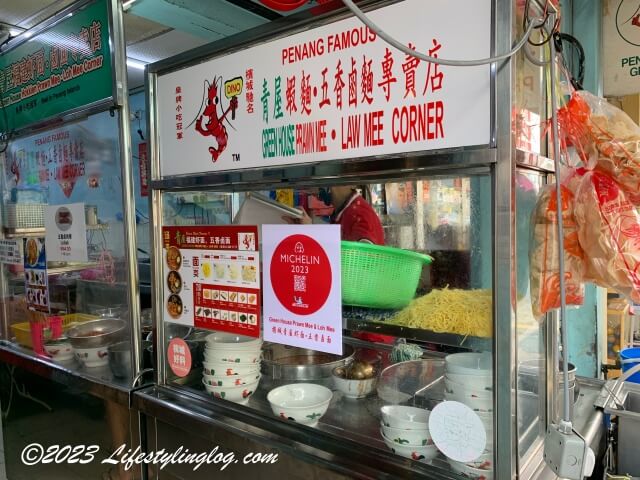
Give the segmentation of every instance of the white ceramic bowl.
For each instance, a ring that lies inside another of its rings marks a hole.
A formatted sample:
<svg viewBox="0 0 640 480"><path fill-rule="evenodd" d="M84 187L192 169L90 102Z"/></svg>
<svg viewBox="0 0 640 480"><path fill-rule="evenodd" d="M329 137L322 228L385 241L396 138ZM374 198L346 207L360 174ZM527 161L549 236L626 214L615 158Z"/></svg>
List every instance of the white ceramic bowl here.
<svg viewBox="0 0 640 480"><path fill-rule="evenodd" d="M482 412L478 411L474 413L476 413L482 422L484 426L487 433L487 444L489 440L493 438L491 437L493 430L493 412Z"/></svg>
<svg viewBox="0 0 640 480"><path fill-rule="evenodd" d="M219 387L224 386L228 387L233 386L240 386L250 384L260 380L261 376L260 372L255 372L257 373L241 376L224 376L216 377L203 374L203 380L205 384L212 386L217 386Z"/></svg>
<svg viewBox="0 0 640 480"><path fill-rule="evenodd" d="M335 388L339 391L342 392L345 397L355 399L365 398L372 393L376 386L377 382L377 376L366 379L348 379L342 378L334 373L333 374L333 380Z"/></svg>
<svg viewBox="0 0 640 480"><path fill-rule="evenodd" d="M217 398L221 398L236 403L245 404L248 402L249 398L255 391L258 385L259 381L239 386L214 386L206 384L203 378L203 381L206 391L213 396Z"/></svg>
<svg viewBox="0 0 640 480"><path fill-rule="evenodd" d="M262 339L244 336L223 332L214 332L206 337L206 343L208 348L218 350L231 350L235 352L242 350L259 350L262 345Z"/></svg>
<svg viewBox="0 0 640 480"><path fill-rule="evenodd" d="M445 392L444 397L445 401L456 401L462 403L466 405L473 410L477 412L488 412L493 411L493 397L473 397L465 395Z"/></svg>
<svg viewBox="0 0 640 480"><path fill-rule="evenodd" d="M259 373L260 369L260 363L237 364L217 362L211 362L203 361L203 372L205 375L218 377L229 376L245 376Z"/></svg>
<svg viewBox="0 0 640 480"><path fill-rule="evenodd" d="M470 478L480 480L493 480L493 470L489 469L489 470L475 468L464 463L454 461L449 459L449 463L453 471L460 473Z"/></svg>
<svg viewBox="0 0 640 480"><path fill-rule="evenodd" d="M204 359L206 362L231 363L256 363L260 361L261 351L259 350L239 350L235 351L231 350L219 350L211 349L207 347L204 352Z"/></svg>
<svg viewBox="0 0 640 480"><path fill-rule="evenodd" d="M311 426L317 425L318 421L327 410L333 395L331 390L320 385L304 383L290 384L275 388L268 393L267 398L271 406L273 413L281 418Z"/></svg>
<svg viewBox="0 0 640 480"><path fill-rule="evenodd" d="M91 368L104 366L108 365L108 346L92 348L80 349L82 348L74 348L74 355L77 360L86 367Z"/></svg>
<svg viewBox="0 0 640 480"><path fill-rule="evenodd" d="M486 451L477 458L473 460L468 462L464 462L467 466L478 469L485 470L493 470L493 452L485 450Z"/></svg>
<svg viewBox="0 0 640 480"><path fill-rule="evenodd" d="M469 386L452 381L445 377L445 383L446 391L462 395L482 398L491 397L493 391L473 386Z"/></svg>
<svg viewBox="0 0 640 480"><path fill-rule="evenodd" d="M466 374L459 374L448 372L445 375L445 379L447 379L457 383L465 385L469 387L474 387L482 389L489 388L493 388L492 375L491 373L485 374L474 374L470 375Z"/></svg>
<svg viewBox="0 0 640 480"><path fill-rule="evenodd" d="M62 362L71 361L74 357L74 352L70 342L66 341L62 341L58 342L50 343L44 345L44 348L47 353L54 361Z"/></svg>
<svg viewBox="0 0 640 480"><path fill-rule="evenodd" d="M486 375L491 374L492 368L492 357L490 353L472 353L466 352L462 353L450 354L445 357L445 369L446 373L473 375L475 374Z"/></svg>
<svg viewBox="0 0 640 480"><path fill-rule="evenodd" d="M433 445L433 442L429 433L428 429L410 430L390 427L381 422L382 433L386 438L390 439L395 443L402 445L417 445L424 446Z"/></svg>
<svg viewBox="0 0 640 480"><path fill-rule="evenodd" d="M424 409L406 406L388 405L381 408L382 419L384 424L393 428L396 428L412 430L419 430L428 429L429 411Z"/></svg>
<svg viewBox="0 0 640 480"><path fill-rule="evenodd" d="M406 458L426 463L430 463L438 454L438 448L434 445L423 446L421 445L401 445L394 442L390 439L382 435L384 441L388 448L389 448L396 454Z"/></svg>

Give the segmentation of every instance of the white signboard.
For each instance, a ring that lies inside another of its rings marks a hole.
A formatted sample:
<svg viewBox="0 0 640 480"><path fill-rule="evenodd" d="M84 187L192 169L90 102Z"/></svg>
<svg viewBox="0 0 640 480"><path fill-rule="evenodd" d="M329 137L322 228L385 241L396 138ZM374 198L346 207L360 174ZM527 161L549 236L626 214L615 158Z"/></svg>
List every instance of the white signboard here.
<svg viewBox="0 0 640 480"><path fill-rule="evenodd" d="M603 12L603 24L604 48L602 57L604 68L604 95L609 96L620 96L640 93L640 5L637 0L606 0Z"/></svg>
<svg viewBox="0 0 640 480"><path fill-rule="evenodd" d="M353 16L348 19L246 49L158 77L158 104L161 175L166 176L331 160L488 144L490 139L490 67L446 67L420 61L391 47ZM370 17L391 35L413 48L432 56L454 59L474 59L490 57L491 0L406 0L368 13Z"/></svg>
<svg viewBox="0 0 640 480"><path fill-rule="evenodd" d="M79 262L88 262L85 208L85 203L75 203L62 205L50 205L45 208L45 226L46 232L45 236L48 261Z"/></svg>
<svg viewBox="0 0 640 480"><path fill-rule="evenodd" d="M342 355L341 257L339 225L263 225L262 230L264 290L263 297L263 339L268 341Z"/></svg>
<svg viewBox="0 0 640 480"><path fill-rule="evenodd" d="M23 265L23 257L20 245L22 243L17 240L0 240L0 263L14 265Z"/></svg>

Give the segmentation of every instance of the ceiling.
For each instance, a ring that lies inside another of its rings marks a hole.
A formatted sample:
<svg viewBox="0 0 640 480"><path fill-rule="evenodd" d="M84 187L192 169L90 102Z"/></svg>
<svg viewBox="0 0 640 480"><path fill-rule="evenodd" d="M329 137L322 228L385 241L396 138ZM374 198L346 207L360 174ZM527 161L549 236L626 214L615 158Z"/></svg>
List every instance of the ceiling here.
<svg viewBox="0 0 640 480"><path fill-rule="evenodd" d="M263 6L259 0L135 0L125 12L124 20L128 62L129 88L133 89L143 85L143 70L139 65L153 62L173 56L196 47L257 26L301 10L283 13L275 11ZM73 0L0 0L0 43L7 39L10 33L16 34L32 27L73 3ZM311 0L303 9L326 0Z"/></svg>

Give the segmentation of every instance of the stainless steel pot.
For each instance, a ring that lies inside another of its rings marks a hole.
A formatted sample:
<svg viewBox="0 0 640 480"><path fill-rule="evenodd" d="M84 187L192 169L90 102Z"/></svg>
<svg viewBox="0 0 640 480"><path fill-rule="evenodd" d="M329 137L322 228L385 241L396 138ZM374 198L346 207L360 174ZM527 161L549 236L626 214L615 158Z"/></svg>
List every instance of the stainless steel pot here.
<svg viewBox="0 0 640 480"><path fill-rule="evenodd" d="M116 343L122 339L125 333L126 324L123 320L117 319L101 319L87 322L76 325L67 332L67 336L72 344L72 347L81 349L105 347Z"/></svg>
<svg viewBox="0 0 640 480"><path fill-rule="evenodd" d="M127 341L122 341L108 347L108 354L109 365L114 376L120 378L127 378L131 376L132 367L131 364L131 344Z"/></svg>
<svg viewBox="0 0 640 480"><path fill-rule="evenodd" d="M343 356L335 355L302 348L270 343L264 343L263 348L263 360L261 364L261 371L268 381L273 384L303 382L311 382L329 386L333 386L332 373L334 368L345 365L353 360L354 350L351 346L343 344Z"/></svg>

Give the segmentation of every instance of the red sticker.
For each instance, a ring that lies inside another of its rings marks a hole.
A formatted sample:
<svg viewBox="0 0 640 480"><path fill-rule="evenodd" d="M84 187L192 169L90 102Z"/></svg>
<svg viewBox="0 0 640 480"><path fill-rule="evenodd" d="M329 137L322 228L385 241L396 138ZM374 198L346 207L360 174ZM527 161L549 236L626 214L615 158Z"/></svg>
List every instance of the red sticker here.
<svg viewBox="0 0 640 480"><path fill-rule="evenodd" d="M298 315L310 315L321 309L326 302L331 291L332 281L332 272L330 262L326 253L320 244L311 237L304 235L293 235L286 238L276 247L271 261L270 270L271 279L278 279L273 282L273 290L280 303L289 311Z"/></svg>
<svg viewBox="0 0 640 480"><path fill-rule="evenodd" d="M192 363L191 353L189 347L185 341L180 338L173 338L169 343L167 354L168 363L173 373L179 377L184 377L188 375L191 369Z"/></svg>

